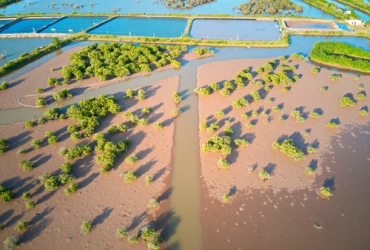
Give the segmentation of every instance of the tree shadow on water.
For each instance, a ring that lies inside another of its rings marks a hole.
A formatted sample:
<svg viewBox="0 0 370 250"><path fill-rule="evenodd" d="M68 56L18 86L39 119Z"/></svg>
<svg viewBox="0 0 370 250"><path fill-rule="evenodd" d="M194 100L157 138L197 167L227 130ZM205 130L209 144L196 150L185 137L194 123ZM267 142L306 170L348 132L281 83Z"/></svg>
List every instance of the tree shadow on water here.
<svg viewBox="0 0 370 250"><path fill-rule="evenodd" d="M170 196L173 190L173 187L171 187L169 188L160 195L157 199L157 200L159 203L165 200L167 200Z"/></svg>
<svg viewBox="0 0 370 250"><path fill-rule="evenodd" d="M181 218L172 210L170 210L170 211L162 213L158 218L150 223L150 224L154 224L155 228L158 230L162 230L161 234L163 241L163 242L167 242L170 238L170 237L176 233L176 230L178 226L181 221ZM175 248L171 248L172 249L177 249ZM166 248L166 249L170 249L170 248Z"/></svg>

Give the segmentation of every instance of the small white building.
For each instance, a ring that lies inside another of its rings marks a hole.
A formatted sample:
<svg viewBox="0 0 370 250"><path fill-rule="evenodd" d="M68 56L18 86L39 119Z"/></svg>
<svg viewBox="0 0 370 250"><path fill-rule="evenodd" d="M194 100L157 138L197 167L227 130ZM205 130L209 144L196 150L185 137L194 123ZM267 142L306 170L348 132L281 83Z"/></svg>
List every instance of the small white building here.
<svg viewBox="0 0 370 250"><path fill-rule="evenodd" d="M358 20L353 19L349 20L344 21L348 23L352 26L364 25L364 21L362 20Z"/></svg>

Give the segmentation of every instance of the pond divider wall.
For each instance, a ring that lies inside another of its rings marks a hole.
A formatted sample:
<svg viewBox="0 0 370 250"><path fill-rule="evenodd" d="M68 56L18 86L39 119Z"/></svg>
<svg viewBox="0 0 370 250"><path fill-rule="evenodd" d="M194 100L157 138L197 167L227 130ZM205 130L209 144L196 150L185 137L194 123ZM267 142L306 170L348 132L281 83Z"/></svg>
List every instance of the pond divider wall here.
<svg viewBox="0 0 370 250"><path fill-rule="evenodd" d="M0 32L1 32L6 29L10 26L22 20L22 18L19 18L15 19L11 19L14 20L10 22L1 27L0 28ZM3 20L7 20L5 19L0 19Z"/></svg>
<svg viewBox="0 0 370 250"><path fill-rule="evenodd" d="M314 30L323 31L343 31L335 22L331 20L307 19L302 19L288 18L284 18L282 21L283 27L289 31L310 31ZM309 24L328 24L330 27L330 24L333 28L328 29L310 28L293 28L288 26L287 23L288 22L306 23Z"/></svg>
<svg viewBox="0 0 370 250"><path fill-rule="evenodd" d="M103 21L91 27L88 28L83 32L87 33L92 30L99 27L104 24L109 22L114 19L118 17L115 16L113 17L111 17L106 20ZM93 16L87 16L90 17L95 17Z"/></svg>
<svg viewBox="0 0 370 250"><path fill-rule="evenodd" d="M36 33L40 33L45 29L64 19L68 16L64 16L62 17L61 17L53 22L43 27L36 31Z"/></svg>

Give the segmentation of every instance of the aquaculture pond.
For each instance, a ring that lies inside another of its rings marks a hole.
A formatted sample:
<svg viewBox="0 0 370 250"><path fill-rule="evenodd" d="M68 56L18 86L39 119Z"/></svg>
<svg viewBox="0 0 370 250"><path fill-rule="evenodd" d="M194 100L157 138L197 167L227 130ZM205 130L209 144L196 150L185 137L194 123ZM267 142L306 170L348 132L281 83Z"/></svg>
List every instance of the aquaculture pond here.
<svg viewBox="0 0 370 250"><path fill-rule="evenodd" d="M1 20L0 18L0 29L7 24L13 21L12 19L3 19Z"/></svg>
<svg viewBox="0 0 370 250"><path fill-rule="evenodd" d="M5 34L20 33L31 33L35 32L57 20L59 19L57 18L45 18L41 19L25 19L20 21L13 24L7 28L1 31L1 33Z"/></svg>
<svg viewBox="0 0 370 250"><path fill-rule="evenodd" d="M195 38L210 39L223 39L227 40L231 39L236 40L248 40L271 41L278 40L280 37L279 24L275 21L242 20L222 19L197 19L193 21L192 26L190 32L190 36Z"/></svg>
<svg viewBox="0 0 370 250"><path fill-rule="evenodd" d="M340 29L347 31L353 31L353 30L349 28L346 24L342 23L336 23Z"/></svg>
<svg viewBox="0 0 370 250"><path fill-rule="evenodd" d="M171 18L152 18L146 17L144 18L116 18L101 25L93 29L88 32L90 34L105 34L131 36L142 36L165 37L179 37L183 35L187 24L187 19Z"/></svg>
<svg viewBox="0 0 370 250"><path fill-rule="evenodd" d="M51 2L47 0L40 0L36 2L30 0L26 0L9 6L5 9L5 13L9 14L24 13L69 13L78 12L85 13L89 12L96 13L113 13L113 8L118 14L135 13L144 13L148 14L152 13L156 14L173 13L196 14L219 14L240 15L237 10L238 5L244 2L239 0L219 0L190 9L174 9L165 7L163 3L152 1L154 0L128 1L116 0L104 1L100 0L96 1L86 0L80 0L73 2L72 6L70 5L61 5L67 1L57 0ZM334 16L326 13L315 7L311 6L300 0L293 0L291 1L304 7L304 11L298 14L299 15L318 18L325 18L334 19ZM52 7L51 3L55 3L54 7ZM34 4L29 5L30 1ZM90 5L92 1L94 5Z"/></svg>
<svg viewBox="0 0 370 250"><path fill-rule="evenodd" d="M3 59L0 59L0 66L4 65L6 63L19 57L21 54L29 52L33 50L38 47L44 46L50 44L51 38L14 38L10 39L0 39L0 54L3 54L7 56Z"/></svg>
<svg viewBox="0 0 370 250"><path fill-rule="evenodd" d="M90 27L94 26L107 19L107 17L66 17L52 25L41 31L43 32L40 33L75 33L83 31Z"/></svg>
<svg viewBox="0 0 370 250"><path fill-rule="evenodd" d="M300 24L296 26L296 28L305 29L331 29L330 25L326 24L312 24L308 23L306 24Z"/></svg>

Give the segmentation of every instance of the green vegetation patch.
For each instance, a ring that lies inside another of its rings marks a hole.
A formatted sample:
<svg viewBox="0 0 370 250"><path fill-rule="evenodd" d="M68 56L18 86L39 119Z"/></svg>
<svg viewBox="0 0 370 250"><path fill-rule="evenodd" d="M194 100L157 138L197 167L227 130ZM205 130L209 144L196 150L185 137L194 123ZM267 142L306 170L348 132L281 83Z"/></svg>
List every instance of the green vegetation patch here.
<svg viewBox="0 0 370 250"><path fill-rule="evenodd" d="M364 50L358 47L353 46L346 44L342 42L317 42L313 47L310 53L310 58L315 61L324 64L328 64L332 66L354 70L362 72L370 72L370 52Z"/></svg>
<svg viewBox="0 0 370 250"><path fill-rule="evenodd" d="M296 161L300 161L305 159L304 153L295 146L294 143L293 139L285 139L282 143L276 142L273 143L272 146L275 149L281 149L279 150L295 160Z"/></svg>
<svg viewBox="0 0 370 250"><path fill-rule="evenodd" d="M205 152L216 152L220 151L225 154L230 154L232 150L230 144L231 146L231 138L228 136L214 136L210 138L206 143L202 144L202 150Z"/></svg>

